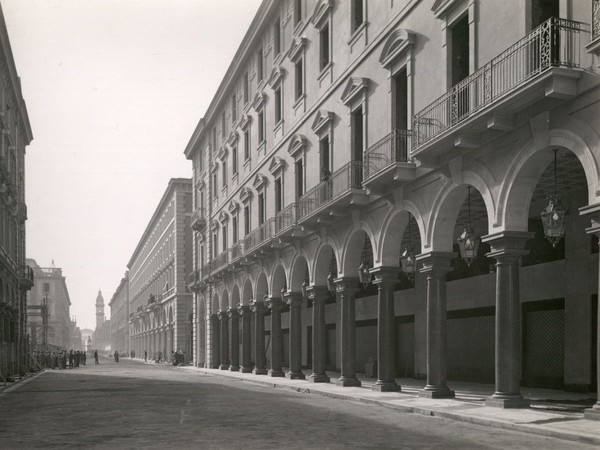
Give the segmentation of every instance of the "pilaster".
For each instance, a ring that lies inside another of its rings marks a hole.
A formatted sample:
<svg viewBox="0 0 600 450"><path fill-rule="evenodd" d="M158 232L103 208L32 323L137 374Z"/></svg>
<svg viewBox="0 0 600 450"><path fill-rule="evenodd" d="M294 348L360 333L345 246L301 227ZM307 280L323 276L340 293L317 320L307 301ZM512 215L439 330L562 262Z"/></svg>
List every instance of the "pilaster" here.
<svg viewBox="0 0 600 450"><path fill-rule="evenodd" d="M340 294L341 306L341 316L340 320L341 328L341 375L336 384L340 386L360 386L361 382L357 379L355 369L355 350L356 346L355 339L355 295L358 290L358 279L353 277L343 277L335 280L336 290Z"/></svg>

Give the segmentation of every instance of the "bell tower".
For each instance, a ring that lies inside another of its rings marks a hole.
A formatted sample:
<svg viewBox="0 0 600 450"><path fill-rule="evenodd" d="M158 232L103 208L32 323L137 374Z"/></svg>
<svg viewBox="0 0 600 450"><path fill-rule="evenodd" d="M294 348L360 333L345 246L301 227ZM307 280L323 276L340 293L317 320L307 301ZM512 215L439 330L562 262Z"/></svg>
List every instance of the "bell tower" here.
<svg viewBox="0 0 600 450"><path fill-rule="evenodd" d="M104 307L104 300L101 291L99 290L96 301L95 305L96 309L96 329L99 330L105 320Z"/></svg>

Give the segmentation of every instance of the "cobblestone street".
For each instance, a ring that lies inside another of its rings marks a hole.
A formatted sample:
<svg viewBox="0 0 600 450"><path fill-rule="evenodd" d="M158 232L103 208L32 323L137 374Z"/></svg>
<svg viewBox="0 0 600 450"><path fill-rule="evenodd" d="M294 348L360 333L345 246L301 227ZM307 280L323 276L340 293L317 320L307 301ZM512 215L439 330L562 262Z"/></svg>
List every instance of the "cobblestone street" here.
<svg viewBox="0 0 600 450"><path fill-rule="evenodd" d="M592 448L584 445L515 432L453 422L438 418L392 411L381 407L297 392L281 390L209 376L164 365L157 365L124 359L118 364L104 358L99 365L88 365L72 370L51 370L0 394L0 441L5 449L30 448L252 448L370 448L447 449L486 448L495 449L526 448L564 449L567 444L571 448Z"/></svg>

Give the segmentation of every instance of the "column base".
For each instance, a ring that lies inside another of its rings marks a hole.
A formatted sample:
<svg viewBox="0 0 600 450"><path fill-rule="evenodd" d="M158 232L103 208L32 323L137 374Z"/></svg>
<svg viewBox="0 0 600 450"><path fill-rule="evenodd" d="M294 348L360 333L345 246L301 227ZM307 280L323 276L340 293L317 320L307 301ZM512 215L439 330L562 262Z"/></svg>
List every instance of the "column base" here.
<svg viewBox="0 0 600 450"><path fill-rule="evenodd" d="M593 420L600 421L600 401L599 401L591 408L585 409L584 412L584 418L589 420Z"/></svg>
<svg viewBox="0 0 600 450"><path fill-rule="evenodd" d="M309 376L308 380L309 382L318 383L328 383L330 382L330 378L325 374L316 374L314 373Z"/></svg>
<svg viewBox="0 0 600 450"><path fill-rule="evenodd" d="M256 368L252 370L252 373L256 375L266 375L268 372L266 368Z"/></svg>
<svg viewBox="0 0 600 450"><path fill-rule="evenodd" d="M355 377L345 377L341 376L336 382L337 387L338 386L347 387L357 387L361 386L361 382Z"/></svg>
<svg viewBox="0 0 600 450"><path fill-rule="evenodd" d="M485 400L485 406L503 408L507 409L512 408L529 408L531 402L520 395L512 395L494 394Z"/></svg>
<svg viewBox="0 0 600 450"><path fill-rule="evenodd" d="M394 382L388 382L380 381L378 380L375 385L373 385L372 389L373 391L384 392L397 392L401 391L401 386Z"/></svg>
<svg viewBox="0 0 600 450"><path fill-rule="evenodd" d="M285 376L290 379L300 379L304 380L306 378L303 372L295 372L289 371Z"/></svg>
<svg viewBox="0 0 600 450"><path fill-rule="evenodd" d="M427 386L418 392L418 396L424 398L438 399L447 398L455 398L455 392L447 387L441 387Z"/></svg>
<svg viewBox="0 0 600 450"><path fill-rule="evenodd" d="M242 373L252 373L253 371L252 367L240 367L239 372Z"/></svg>
<svg viewBox="0 0 600 450"><path fill-rule="evenodd" d="M230 366L229 365L221 364L218 368L221 370L228 370Z"/></svg>
<svg viewBox="0 0 600 450"><path fill-rule="evenodd" d="M270 377L285 377L285 376L284 372L280 369L269 369L268 373L266 374Z"/></svg>
<svg viewBox="0 0 600 450"><path fill-rule="evenodd" d="M241 367L232 365L229 367L229 371L236 371L236 372L240 370L240 368Z"/></svg>

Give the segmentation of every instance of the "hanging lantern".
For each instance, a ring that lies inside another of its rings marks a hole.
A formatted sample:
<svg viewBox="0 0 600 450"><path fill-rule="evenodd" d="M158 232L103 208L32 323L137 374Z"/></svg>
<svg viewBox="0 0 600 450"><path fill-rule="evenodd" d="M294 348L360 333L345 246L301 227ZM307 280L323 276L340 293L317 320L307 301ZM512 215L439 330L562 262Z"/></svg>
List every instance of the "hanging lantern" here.
<svg viewBox="0 0 600 450"><path fill-rule="evenodd" d="M469 267L477 257L477 253L480 241L479 236L475 232L470 223L470 186L468 186L468 201L467 205L468 209L468 216L466 225L463 232L457 240L459 247L461 258L466 262Z"/></svg>
<svg viewBox="0 0 600 450"><path fill-rule="evenodd" d="M541 218L544 230L544 234L554 248L564 236L566 211L561 208L559 200L557 196L556 182L557 176L557 149L554 149L554 191L553 195L549 200L548 204L541 214Z"/></svg>
<svg viewBox="0 0 600 450"><path fill-rule="evenodd" d="M307 291L307 287L308 287L310 282L309 279L308 268L307 266L305 273L305 277L301 285L301 287L302 297L304 301L307 301L308 297Z"/></svg>
<svg viewBox="0 0 600 450"><path fill-rule="evenodd" d="M413 280L416 271L415 256L413 252L411 251L409 246L407 246L401 256L400 260L403 272L405 273L410 280Z"/></svg>
<svg viewBox="0 0 600 450"><path fill-rule="evenodd" d="M360 283L362 283L364 287L369 283L371 279L371 275L369 271L369 268L367 260L367 238L365 234L365 239L362 256L361 263L358 268L358 275Z"/></svg>
<svg viewBox="0 0 600 450"><path fill-rule="evenodd" d="M332 253L332 256L330 264L330 269L329 273L327 277L327 284L328 290L333 293L336 289L334 280L337 278L337 266L335 258L335 257Z"/></svg>

